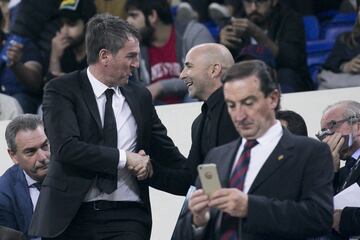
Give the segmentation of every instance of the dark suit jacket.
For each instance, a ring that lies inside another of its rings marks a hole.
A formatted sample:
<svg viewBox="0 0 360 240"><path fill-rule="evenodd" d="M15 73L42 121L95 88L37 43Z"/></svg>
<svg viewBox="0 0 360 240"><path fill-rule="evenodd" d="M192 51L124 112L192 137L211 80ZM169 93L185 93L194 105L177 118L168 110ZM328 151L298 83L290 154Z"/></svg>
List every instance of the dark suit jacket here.
<svg viewBox="0 0 360 240"><path fill-rule="evenodd" d="M211 101L211 109L208 109L209 120L208 121L210 131L208 136L205 137L208 139L207 145L207 149L211 149L217 146L223 145L240 137L234 126L228 113L225 101L224 102L223 88L221 87L214 92L209 98L209 101ZM196 167L200 164L204 162L207 153L204 155L201 150L201 135L203 130L202 121L204 115L202 112L194 121L192 125L192 143L188 158L188 162L192 164L194 179L191 181L194 182L197 176L197 171Z"/></svg>
<svg viewBox="0 0 360 240"><path fill-rule="evenodd" d="M95 96L85 70L68 74L53 80L46 85L43 102L44 120L45 131L51 143L51 160L47 176L43 182L42 189L29 231L36 236L49 237L55 237L64 231L73 219L92 183L97 174L107 174L116 175L119 156L118 149L102 145L103 139L101 122ZM184 194L189 186L182 186L182 178L176 180L175 173L168 177L175 181L166 181L166 175L159 172L160 167L168 167L177 168L181 166L185 160L166 133L166 129L160 121L152 104L151 94L146 88L135 85L131 82L126 86L122 87L122 91L135 119L137 126L137 145L135 151L142 149L153 159L154 175L151 181L138 181L140 192L140 197L150 213L150 206L147 186L151 183L162 190L180 194ZM141 219L148 216L136 216ZM151 224L149 224L149 237L151 229Z"/></svg>
<svg viewBox="0 0 360 240"><path fill-rule="evenodd" d="M345 237L358 236L360 235L360 208L352 207L345 207L342 212L340 220L340 232L341 236ZM349 176L349 179L345 186L345 189L355 183L359 184L360 186L360 166L358 166L354 172Z"/></svg>
<svg viewBox="0 0 360 240"><path fill-rule="evenodd" d="M26 179L22 169L18 165L14 165L6 171L0 179L0 225L8 227L22 232L27 236L28 229L31 219L33 212L33 207Z"/></svg>
<svg viewBox="0 0 360 240"><path fill-rule="evenodd" d="M293 135L284 129L284 133L278 144L264 164L249 190L248 215L242 221L240 232L242 240L285 239L304 239L311 236L319 236L330 231L333 211L332 200L332 186L333 170L331 154L327 145L312 139ZM238 140L211 150L207 156L205 162L217 164L220 179L222 187L227 187L232 166L241 141ZM205 235L202 239L210 240L217 239L218 235L215 222L219 214L217 210L211 209L211 218L205 230ZM191 224L192 213L188 212L186 217L182 223L183 235L182 239L194 239ZM200 189L200 184L198 180L197 185Z"/></svg>

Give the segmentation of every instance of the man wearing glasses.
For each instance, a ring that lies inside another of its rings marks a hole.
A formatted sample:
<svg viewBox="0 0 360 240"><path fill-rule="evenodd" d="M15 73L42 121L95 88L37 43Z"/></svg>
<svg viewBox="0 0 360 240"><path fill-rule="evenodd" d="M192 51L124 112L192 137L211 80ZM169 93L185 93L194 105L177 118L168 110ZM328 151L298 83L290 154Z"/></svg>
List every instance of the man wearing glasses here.
<svg viewBox="0 0 360 240"><path fill-rule="evenodd" d="M311 81L307 71L306 60L305 41L305 35L303 23L301 17L295 12L279 3L279 0L242 0L243 14L239 17L232 18L226 26L220 31L220 42L230 49L235 59L243 47L252 44L257 44L269 49L276 60L276 68L282 92L284 93L302 91L311 89Z"/></svg>
<svg viewBox="0 0 360 240"><path fill-rule="evenodd" d="M341 101L327 107L324 111L321 120L321 127L322 129L317 136L324 142L328 144L332 153L335 173L334 182L334 188L336 193L341 191L355 183L360 184L360 103L355 101ZM333 217L334 217L333 228L336 235L340 234L343 237L348 237L360 234L360 208L346 207L343 209L335 209ZM340 161L342 160L346 161L345 166L340 168Z"/></svg>

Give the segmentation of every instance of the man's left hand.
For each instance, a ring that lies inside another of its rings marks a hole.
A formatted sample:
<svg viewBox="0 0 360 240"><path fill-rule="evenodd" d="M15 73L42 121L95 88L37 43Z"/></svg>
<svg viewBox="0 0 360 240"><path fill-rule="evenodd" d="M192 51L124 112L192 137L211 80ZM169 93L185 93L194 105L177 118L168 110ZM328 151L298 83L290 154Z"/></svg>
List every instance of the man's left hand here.
<svg viewBox="0 0 360 240"><path fill-rule="evenodd" d="M142 162L142 163L134 167L134 171L136 172L136 176L138 179L139 180L143 180L147 178L151 178L153 174L153 168L152 166L150 157L147 155L146 154L144 150L140 150L138 153L142 156L147 157L147 160Z"/></svg>
<svg viewBox="0 0 360 240"><path fill-rule="evenodd" d="M260 28L255 24L248 19L244 18L237 18L232 21L232 24L234 28L238 35L242 35L245 34L251 37L257 38L258 35L263 33L263 30Z"/></svg>
<svg viewBox="0 0 360 240"><path fill-rule="evenodd" d="M246 217L248 212L248 195L235 188L223 188L218 190L211 195L209 206L212 207L216 208L234 217Z"/></svg>
<svg viewBox="0 0 360 240"><path fill-rule="evenodd" d="M8 57L7 66L10 67L11 67L15 65L20 61L22 57L22 53L23 45L18 43L14 43L8 48L7 53L7 59Z"/></svg>

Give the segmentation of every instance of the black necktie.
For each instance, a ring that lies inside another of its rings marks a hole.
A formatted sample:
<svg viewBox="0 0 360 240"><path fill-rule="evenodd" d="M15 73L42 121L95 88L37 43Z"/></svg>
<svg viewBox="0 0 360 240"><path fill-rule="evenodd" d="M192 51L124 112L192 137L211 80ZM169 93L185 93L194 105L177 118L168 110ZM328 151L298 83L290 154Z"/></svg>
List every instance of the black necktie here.
<svg viewBox="0 0 360 240"><path fill-rule="evenodd" d="M40 192L41 188L41 183L40 182L36 182L31 185L31 186L37 188Z"/></svg>
<svg viewBox="0 0 360 240"><path fill-rule="evenodd" d="M352 157L350 157L346 159L345 163L345 167L349 169L349 170L354 166L357 161L358 160Z"/></svg>
<svg viewBox="0 0 360 240"><path fill-rule="evenodd" d="M117 132L116 121L114 113L112 106L112 97L114 93L114 89L107 89L105 92L106 98L105 111L104 116L103 137L104 145L110 147L117 148ZM117 186L117 176L111 175L99 174L97 180L96 184L99 190L109 194L116 190Z"/></svg>
<svg viewBox="0 0 360 240"><path fill-rule="evenodd" d="M112 97L114 93L114 89L108 89L105 91L106 99L105 109L104 118L104 124L103 128L104 140L104 145L116 148L117 146L117 132L116 121L114 113L112 106Z"/></svg>

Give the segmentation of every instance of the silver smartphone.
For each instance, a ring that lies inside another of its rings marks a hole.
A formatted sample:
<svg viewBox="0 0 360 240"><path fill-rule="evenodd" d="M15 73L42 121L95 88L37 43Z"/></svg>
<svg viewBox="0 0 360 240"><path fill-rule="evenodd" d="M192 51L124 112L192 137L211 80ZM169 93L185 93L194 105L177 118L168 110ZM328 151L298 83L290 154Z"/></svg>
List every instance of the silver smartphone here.
<svg viewBox="0 0 360 240"><path fill-rule="evenodd" d="M208 196L210 196L217 190L221 188L221 184L220 183L216 166L216 164L199 164L197 168L201 184L203 189Z"/></svg>

